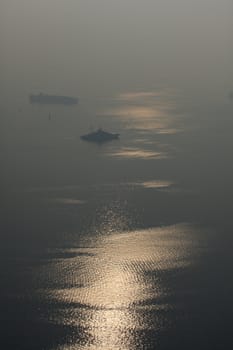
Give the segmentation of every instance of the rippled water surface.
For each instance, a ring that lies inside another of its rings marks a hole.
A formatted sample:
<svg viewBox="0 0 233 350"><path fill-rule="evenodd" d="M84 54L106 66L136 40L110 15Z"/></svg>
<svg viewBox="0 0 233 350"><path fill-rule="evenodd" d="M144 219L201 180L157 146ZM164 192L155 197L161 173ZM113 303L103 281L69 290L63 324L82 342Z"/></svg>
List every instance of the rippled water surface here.
<svg viewBox="0 0 233 350"><path fill-rule="evenodd" d="M105 227L98 236L94 236L81 242L80 247L65 249L59 249L55 252L48 254L48 262L39 270L40 284L45 287L37 291L39 297L52 304L58 305L50 316L54 322L73 326L76 331L70 340L72 344L63 348L96 348L129 349L133 347L143 346L146 341L145 336L138 337L137 333L152 331L161 331L172 325L171 315L182 311L182 303L175 305L172 301L174 291L167 281L168 275L172 279L195 262L202 252L201 243L197 241L196 229L186 223L177 225L133 231L115 232L106 232ZM85 341L81 340L77 327L81 327Z"/></svg>
<svg viewBox="0 0 233 350"><path fill-rule="evenodd" d="M232 167L228 161L232 144L230 135L232 106L221 101L222 119L218 119L218 108L202 106L198 109L186 102L181 90L157 88L153 90L126 91L89 103L90 115L85 115L85 101L80 101L80 106L68 109L33 106L22 104L24 123L30 132L25 135L22 125L15 128L20 111L12 109L5 126L8 131L8 138L3 138L4 146L1 151L5 173L11 174L5 180L6 186L2 202L3 206L1 262L1 295L3 342L6 349L49 349L53 350L100 349L193 349L222 348L231 344L232 284L231 280L232 246L231 227L231 181ZM101 145L90 144L80 141L79 136L88 130L93 110L96 116L92 120L94 127L100 125L109 130L120 133L120 140ZM204 122L206 110L213 115L212 129ZM215 142L215 132L222 128L221 142ZM48 113L52 113L52 120L47 120ZM208 145L205 139L208 132Z"/></svg>

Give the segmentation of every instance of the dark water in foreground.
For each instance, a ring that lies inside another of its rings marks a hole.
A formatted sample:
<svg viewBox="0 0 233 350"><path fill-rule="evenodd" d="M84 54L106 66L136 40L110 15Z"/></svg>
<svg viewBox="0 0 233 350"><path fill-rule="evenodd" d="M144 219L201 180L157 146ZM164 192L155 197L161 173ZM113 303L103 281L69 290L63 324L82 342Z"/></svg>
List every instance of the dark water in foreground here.
<svg viewBox="0 0 233 350"><path fill-rule="evenodd" d="M25 102L19 111L13 107L3 111L3 134L1 138L1 154L3 194L1 198L2 213L1 228L1 262L0 267L1 289L0 293L1 349L131 349L230 349L233 344L232 329L233 256L232 219L232 104L225 100L208 103L186 101L182 94L168 89L128 92L95 101L82 101L74 108L30 106ZM100 146L82 142L78 136L88 130L90 123L121 134L120 140ZM50 112L53 119L47 119Z"/></svg>

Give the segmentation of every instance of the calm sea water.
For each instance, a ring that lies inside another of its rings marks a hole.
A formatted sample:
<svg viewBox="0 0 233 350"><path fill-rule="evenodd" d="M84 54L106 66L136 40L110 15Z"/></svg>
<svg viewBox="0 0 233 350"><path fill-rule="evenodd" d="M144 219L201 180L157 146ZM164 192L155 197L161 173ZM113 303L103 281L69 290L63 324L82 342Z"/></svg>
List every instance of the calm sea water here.
<svg viewBox="0 0 233 350"><path fill-rule="evenodd" d="M224 97L212 102L187 97L184 92L165 87L149 90L143 89L119 91L112 95L90 99L81 96L79 105L74 107L36 106L27 104L25 96L2 111L1 161L3 190L1 200L2 211L1 230L1 262L0 267L1 289L0 293L2 349L49 349L53 350L104 349L120 350L146 349L230 349L232 345L232 259L232 145L232 103ZM107 130L120 133L120 139L103 145L90 144L80 140L80 135L100 126Z"/></svg>

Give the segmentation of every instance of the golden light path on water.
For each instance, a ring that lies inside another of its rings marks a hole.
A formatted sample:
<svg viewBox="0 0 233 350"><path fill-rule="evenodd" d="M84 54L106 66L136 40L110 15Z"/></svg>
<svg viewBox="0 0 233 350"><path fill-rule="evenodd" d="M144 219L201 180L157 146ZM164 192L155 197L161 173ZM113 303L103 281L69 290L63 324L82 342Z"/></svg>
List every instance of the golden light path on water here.
<svg viewBox="0 0 233 350"><path fill-rule="evenodd" d="M180 108L179 97L179 93L172 89L156 89L149 91L129 91L115 96L106 100L104 107L100 107L97 114L97 118L102 118L101 122L105 125L109 122L110 129L115 124L115 130L118 130L120 134L120 143L113 143L110 147L105 149L105 156L118 159L147 160L158 160L173 157L174 150L168 140L169 135L176 134L183 131L184 125L183 121L184 117L184 113Z"/></svg>
<svg viewBox="0 0 233 350"><path fill-rule="evenodd" d="M124 121L124 128L129 129L133 129L143 131L156 131L157 134L171 134L176 133L182 130L180 123L180 114L177 110L177 102L178 96L177 91L170 89L159 89L161 90L129 92L122 93L115 97L113 106L112 106L101 111L99 115L104 115L110 117L116 117Z"/></svg>
<svg viewBox="0 0 233 350"><path fill-rule="evenodd" d="M121 158L140 159L160 159L165 158L166 155L164 153L155 151L148 150L137 148L128 148L124 147L126 148L122 148L114 152L109 153L108 155L112 157Z"/></svg>
<svg viewBox="0 0 233 350"><path fill-rule="evenodd" d="M172 186L173 183L170 181L162 181L156 180L152 180L150 181L146 181L142 182L142 186L145 188L164 188Z"/></svg>
<svg viewBox="0 0 233 350"><path fill-rule="evenodd" d="M81 327L86 336L83 341L70 340L69 344L58 349L121 349L130 350L136 348L141 339L135 339L134 332L145 329L151 329L155 331L164 327L165 322L162 318L152 322L146 315L148 311L167 310L172 306L160 301L165 299L171 292L162 281L161 274L178 269L182 269L192 263L192 256L195 249L195 230L191 225L181 224L171 226L124 232L102 232L98 234L82 247L63 250L63 253L72 256L65 259L58 259L50 265L50 273L47 268L46 274L57 280L58 286L52 290L40 291L51 299L71 307L67 307L67 311L63 311L61 317L54 320L64 324ZM154 274L153 279L148 278L148 274Z"/></svg>
<svg viewBox="0 0 233 350"><path fill-rule="evenodd" d="M74 327L73 335L66 343L55 350L123 350L144 349L142 338L136 334L150 330L154 332L166 328L170 320L166 315L173 307L168 300L172 292L166 281L170 272L179 269L183 269L192 263L196 242L195 230L191 225L183 224L138 230L129 229L130 225L127 221L127 215L118 208L106 208L98 213L99 219L97 226L91 227L90 234L84 237L76 245L75 238L73 247L68 249L61 249L61 258L53 259L50 264L45 267L44 276L48 279L47 284L52 287L41 291L41 295L49 299L52 304L62 305L60 312L53 316L53 322ZM113 159L132 159L153 161L167 157L171 154L169 147L153 136L157 134L168 134L180 131L179 120L180 116L177 110L177 97L175 91L165 90L129 92L117 95L112 103L100 112L101 116L110 117L110 121L116 118L122 128L136 132L136 137L131 138L122 136L119 143L115 143L105 149L104 155ZM172 187L173 182L164 180L149 179L139 180L135 179L131 182L116 184L121 187L140 187L146 190ZM73 196L56 197L55 202L61 205L85 205L85 199Z"/></svg>

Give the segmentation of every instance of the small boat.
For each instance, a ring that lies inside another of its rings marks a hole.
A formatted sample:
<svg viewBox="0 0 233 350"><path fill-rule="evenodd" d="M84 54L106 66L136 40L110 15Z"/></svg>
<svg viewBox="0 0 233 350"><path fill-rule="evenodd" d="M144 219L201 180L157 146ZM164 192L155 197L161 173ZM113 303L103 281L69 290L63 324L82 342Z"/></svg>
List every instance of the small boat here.
<svg viewBox="0 0 233 350"><path fill-rule="evenodd" d="M85 135L80 136L81 139L89 142L102 143L114 140L119 139L120 134L116 133L112 133L105 131L100 128L98 130Z"/></svg>

